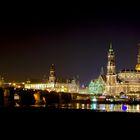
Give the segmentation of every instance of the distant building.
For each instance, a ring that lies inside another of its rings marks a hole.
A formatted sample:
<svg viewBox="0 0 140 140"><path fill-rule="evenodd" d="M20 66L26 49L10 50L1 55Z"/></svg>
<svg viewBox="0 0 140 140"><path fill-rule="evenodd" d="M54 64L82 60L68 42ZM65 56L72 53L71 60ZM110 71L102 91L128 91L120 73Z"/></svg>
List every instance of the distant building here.
<svg viewBox="0 0 140 140"><path fill-rule="evenodd" d="M79 94L88 94L88 86L87 86L83 84L80 88L79 86Z"/></svg>
<svg viewBox="0 0 140 140"><path fill-rule="evenodd" d="M140 94L140 44L137 46L139 46L139 50L138 55L137 62L136 66L134 70L131 70L125 69L117 73L116 71L115 58L115 54L112 47L112 44L110 44L110 47L108 53L107 71L107 73L106 75L100 74L99 78L93 81L93 80L90 82L89 87L89 92L94 94L98 94L102 92L102 94L106 95L110 95L115 96L119 95L123 93L127 95L134 96L139 96Z"/></svg>
<svg viewBox="0 0 140 140"><path fill-rule="evenodd" d="M4 78L0 76L0 87L3 87L4 85Z"/></svg>
<svg viewBox="0 0 140 140"><path fill-rule="evenodd" d="M39 82L41 83L32 83L31 81L27 81L29 82L25 84L25 88L28 89L46 90L50 92L51 91L62 92L77 93L79 92L79 81L78 83L77 79L70 79L64 80L56 78L55 69L55 67L53 63L50 68L49 77L47 82L45 83L41 82L43 83Z"/></svg>
<svg viewBox="0 0 140 140"><path fill-rule="evenodd" d="M103 72L103 68L101 72L101 73L97 79L93 80L92 79L88 87L88 93L93 94L97 94L95 95L102 94L104 92L106 83L105 84L106 78Z"/></svg>

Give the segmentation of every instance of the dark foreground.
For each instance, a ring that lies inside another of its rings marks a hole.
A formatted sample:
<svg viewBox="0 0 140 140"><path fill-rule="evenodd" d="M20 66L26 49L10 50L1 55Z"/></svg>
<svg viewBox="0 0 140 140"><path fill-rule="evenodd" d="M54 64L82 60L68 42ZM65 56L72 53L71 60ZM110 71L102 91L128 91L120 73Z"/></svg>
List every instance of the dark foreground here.
<svg viewBox="0 0 140 140"><path fill-rule="evenodd" d="M104 137L109 137L111 133L115 133L115 136L117 131L118 134L123 133L127 129L131 130L132 131L135 126L139 126L140 120L140 114L138 113L115 112L102 112L94 110L71 109L64 109L46 108L42 108L38 107L38 108L31 107L5 108L1 107L0 110L0 125L3 130L6 130L6 136L11 131L15 138L19 133L23 138L24 135L27 139L28 134L32 136L33 137L39 136L39 139L45 135L46 139L49 135L52 138L56 136L59 137L63 137L67 140L70 136L72 140L75 136L81 137L86 136L86 138L89 137L94 134L94 136L98 134ZM104 135L101 134L104 133Z"/></svg>
<svg viewBox="0 0 140 140"><path fill-rule="evenodd" d="M136 120L140 121L140 113L121 112L110 112L94 110L75 109L57 109L53 107L45 108L47 107L0 107L0 118L3 117L4 119L11 120L19 119L23 117L25 118L23 119L39 119L36 121L40 121L42 120L49 121L46 119L51 119L54 121L60 120L64 120L66 119L68 121L76 119L84 119L84 121L88 121L91 119L92 121L97 119L98 120L102 121L105 120L126 120L124 121L131 120Z"/></svg>

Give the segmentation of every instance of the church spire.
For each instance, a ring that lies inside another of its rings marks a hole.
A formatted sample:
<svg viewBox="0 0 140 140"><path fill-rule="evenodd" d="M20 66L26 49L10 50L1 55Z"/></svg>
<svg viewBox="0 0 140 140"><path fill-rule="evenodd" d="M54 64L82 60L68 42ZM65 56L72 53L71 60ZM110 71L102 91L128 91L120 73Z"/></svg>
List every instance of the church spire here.
<svg viewBox="0 0 140 140"><path fill-rule="evenodd" d="M108 59L107 70L107 74L110 75L111 73L111 75L116 73L115 66L115 54L112 47L112 43L110 43L110 47L108 53Z"/></svg>
<svg viewBox="0 0 140 140"><path fill-rule="evenodd" d="M138 71L140 71L140 42L138 45L138 49L137 62L135 69Z"/></svg>
<svg viewBox="0 0 140 140"><path fill-rule="evenodd" d="M114 90L111 89L110 86L112 86L116 85L117 81L116 67L115 62L115 54L112 47L112 43L110 43L108 54L108 59L107 68L106 83L109 87L109 88L106 88L106 92L107 92L112 95L114 94L116 89Z"/></svg>
<svg viewBox="0 0 140 140"><path fill-rule="evenodd" d="M109 53L114 53L112 45L112 42L110 42L109 49Z"/></svg>
<svg viewBox="0 0 140 140"><path fill-rule="evenodd" d="M104 70L102 66L101 69L100 75L104 75Z"/></svg>
<svg viewBox="0 0 140 140"><path fill-rule="evenodd" d="M140 64L140 44L138 44L138 54L137 63Z"/></svg>
<svg viewBox="0 0 140 140"><path fill-rule="evenodd" d="M110 49L112 49L112 42L110 42Z"/></svg>
<svg viewBox="0 0 140 140"><path fill-rule="evenodd" d="M54 83L56 79L55 74L55 67L53 63L50 68L49 81L49 82L53 82Z"/></svg>

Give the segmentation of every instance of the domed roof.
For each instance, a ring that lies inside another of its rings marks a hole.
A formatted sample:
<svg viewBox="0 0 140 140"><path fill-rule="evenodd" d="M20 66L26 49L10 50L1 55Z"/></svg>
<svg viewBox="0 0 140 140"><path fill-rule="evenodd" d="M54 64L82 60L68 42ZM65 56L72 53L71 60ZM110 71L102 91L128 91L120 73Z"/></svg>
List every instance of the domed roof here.
<svg viewBox="0 0 140 140"><path fill-rule="evenodd" d="M140 64L137 64L135 68L137 71L140 71Z"/></svg>

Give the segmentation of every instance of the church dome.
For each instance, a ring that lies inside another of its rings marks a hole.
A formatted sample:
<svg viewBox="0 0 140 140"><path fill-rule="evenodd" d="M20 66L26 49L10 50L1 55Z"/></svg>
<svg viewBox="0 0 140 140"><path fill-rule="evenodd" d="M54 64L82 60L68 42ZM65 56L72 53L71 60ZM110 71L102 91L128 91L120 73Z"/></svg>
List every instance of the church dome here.
<svg viewBox="0 0 140 140"><path fill-rule="evenodd" d="M137 64L135 68L137 71L140 71L140 64Z"/></svg>

